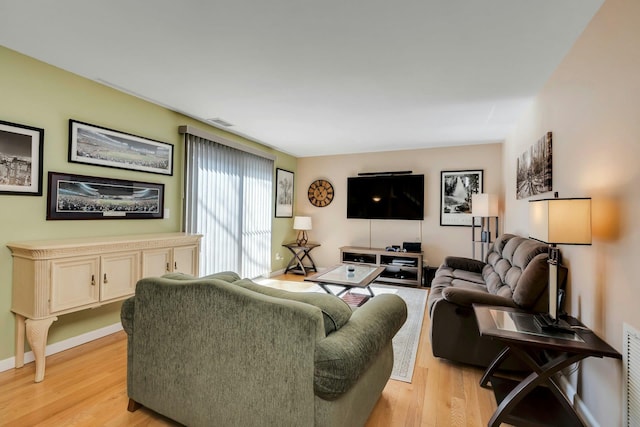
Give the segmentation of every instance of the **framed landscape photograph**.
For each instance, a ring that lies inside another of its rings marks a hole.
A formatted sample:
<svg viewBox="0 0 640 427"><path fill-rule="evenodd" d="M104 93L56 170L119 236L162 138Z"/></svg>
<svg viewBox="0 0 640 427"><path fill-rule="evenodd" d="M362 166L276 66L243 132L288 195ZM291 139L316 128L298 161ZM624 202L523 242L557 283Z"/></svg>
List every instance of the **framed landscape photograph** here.
<svg viewBox="0 0 640 427"><path fill-rule="evenodd" d="M90 124L77 121L70 119L69 124L69 161L73 162L168 175L173 175L173 145L166 143Z"/></svg>
<svg viewBox="0 0 640 427"><path fill-rule="evenodd" d="M43 151L44 129L2 121L0 121L0 194L42 196L43 161Z"/></svg>
<svg viewBox="0 0 640 427"><path fill-rule="evenodd" d="M517 199L521 199L547 192L552 191L552 132L548 132L521 155L517 160L517 170L516 195Z"/></svg>
<svg viewBox="0 0 640 427"><path fill-rule="evenodd" d="M69 174L53 172L49 172L48 198L47 205L47 220L109 219L159 219L163 218L164 200L164 184L132 181Z"/></svg>
<svg viewBox="0 0 640 427"><path fill-rule="evenodd" d="M276 186L275 209L275 217L284 217L291 218L293 215L293 202L294 180L294 173L290 171L278 168L276 170Z"/></svg>
<svg viewBox="0 0 640 427"><path fill-rule="evenodd" d="M441 171L441 198L440 221L441 226L472 226L472 195L482 193L483 189L483 170L465 170L461 171Z"/></svg>

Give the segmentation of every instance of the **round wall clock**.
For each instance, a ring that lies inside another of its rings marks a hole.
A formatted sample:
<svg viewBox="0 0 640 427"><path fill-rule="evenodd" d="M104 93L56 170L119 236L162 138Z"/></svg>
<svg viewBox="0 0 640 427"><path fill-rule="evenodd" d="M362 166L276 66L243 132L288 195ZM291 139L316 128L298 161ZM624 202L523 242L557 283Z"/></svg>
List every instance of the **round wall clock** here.
<svg viewBox="0 0 640 427"><path fill-rule="evenodd" d="M326 180L321 179L315 181L310 184L308 191L308 198L311 204L317 207L324 207L328 205L332 202L334 195L334 190L332 184Z"/></svg>

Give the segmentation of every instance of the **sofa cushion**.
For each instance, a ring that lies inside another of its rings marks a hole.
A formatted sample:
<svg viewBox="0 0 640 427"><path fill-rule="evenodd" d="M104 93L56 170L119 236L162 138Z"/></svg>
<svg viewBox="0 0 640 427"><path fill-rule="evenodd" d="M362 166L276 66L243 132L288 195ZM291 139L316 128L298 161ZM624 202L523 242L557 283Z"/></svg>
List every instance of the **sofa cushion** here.
<svg viewBox="0 0 640 427"><path fill-rule="evenodd" d="M529 239L512 235L505 235L498 239L489 251L486 259L487 263L482 270L482 276L488 291L492 294L511 299L519 306L525 308L531 308L539 298L541 293L546 289L546 282L540 280L546 259L547 247L542 243ZM527 280L522 281L522 275L526 270ZM536 265L528 268L530 263L536 259Z"/></svg>
<svg viewBox="0 0 640 427"><path fill-rule="evenodd" d="M274 297L298 301L313 305L317 307L322 311L326 336L339 329L348 322L353 312L350 306L344 301L336 296L322 293L292 292L260 285L248 279L243 279L232 282L236 285L256 292Z"/></svg>

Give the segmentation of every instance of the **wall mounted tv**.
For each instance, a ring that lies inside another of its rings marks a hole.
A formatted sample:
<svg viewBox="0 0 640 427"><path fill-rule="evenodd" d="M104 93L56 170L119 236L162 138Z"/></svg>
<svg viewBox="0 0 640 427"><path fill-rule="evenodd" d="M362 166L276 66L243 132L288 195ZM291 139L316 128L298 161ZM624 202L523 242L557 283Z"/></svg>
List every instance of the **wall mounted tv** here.
<svg viewBox="0 0 640 427"><path fill-rule="evenodd" d="M349 177L347 191L347 218L376 219L424 220L424 175L410 175L385 175Z"/></svg>

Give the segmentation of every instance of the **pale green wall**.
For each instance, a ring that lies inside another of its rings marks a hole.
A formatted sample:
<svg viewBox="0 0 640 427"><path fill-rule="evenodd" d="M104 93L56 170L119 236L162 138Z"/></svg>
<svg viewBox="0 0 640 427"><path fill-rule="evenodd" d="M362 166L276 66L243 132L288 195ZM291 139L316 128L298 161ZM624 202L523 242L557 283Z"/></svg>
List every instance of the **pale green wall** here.
<svg viewBox="0 0 640 427"><path fill-rule="evenodd" d="M277 156L276 167L296 171L296 161L294 157L272 150L163 108L27 57L0 46L0 62L2 72L0 78L0 120L37 127L45 129L43 197L0 195L0 361L14 356L14 317L10 310L11 303L12 257L5 243L13 241L89 236L119 235L177 231L181 230L183 143L177 127L188 124L242 143L258 147ZM46 221L47 171L63 172L161 183L165 184L165 207L170 209L170 219L156 220ZM175 146L174 176L168 176L77 164L68 162L68 122L70 118L170 143ZM118 322L120 303L115 303L101 308L63 316L51 326L48 343L52 343ZM292 238L291 219L277 219L273 223L272 246L272 271L284 268L283 261L275 261L275 255L282 243Z"/></svg>

